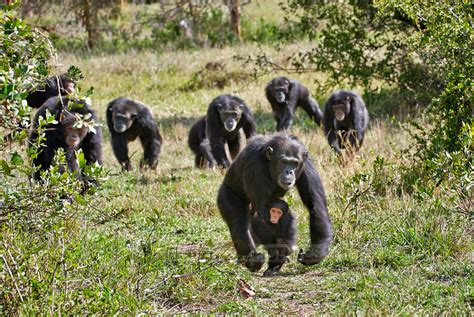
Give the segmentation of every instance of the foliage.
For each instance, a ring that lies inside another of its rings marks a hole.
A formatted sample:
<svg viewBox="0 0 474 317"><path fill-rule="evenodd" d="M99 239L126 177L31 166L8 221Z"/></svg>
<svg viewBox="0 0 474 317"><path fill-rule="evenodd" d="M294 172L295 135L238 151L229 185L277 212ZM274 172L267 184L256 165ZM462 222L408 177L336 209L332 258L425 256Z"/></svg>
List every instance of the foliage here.
<svg viewBox="0 0 474 317"><path fill-rule="evenodd" d="M94 47L96 52L103 51L111 52L152 48L157 49L186 49L200 47L219 47L239 43L230 26L228 8L218 1L214 2L197 2L188 0L173 2L162 1L158 4L128 3L129 10L120 12L116 1L82 1L71 0L59 3L53 2L43 3L44 0L29 0L23 6L24 10L28 9L39 17L39 26L47 30L54 45L58 50L69 51L78 51L89 50ZM244 42L273 43L284 40L290 41L303 36L303 32L290 23L283 25L265 18L253 19L244 13L241 18L242 39Z"/></svg>
<svg viewBox="0 0 474 317"><path fill-rule="evenodd" d="M304 30L305 35L313 42L312 50L295 52L288 57L291 66L287 67L277 65L265 54L248 57L248 62L255 62L263 71L271 71L277 69L299 72L308 71L326 73L328 77L327 83L321 83L321 90L331 87L344 85L370 87L375 83L382 81L390 84L398 82L401 71L400 66L409 68L412 63L406 53L406 44L400 31L406 30L407 26L402 22L389 16L377 15L375 9L366 2L353 2L348 3L293 0L281 5L286 14L285 21L294 25L295 30Z"/></svg>
<svg viewBox="0 0 474 317"><path fill-rule="evenodd" d="M32 182L31 176L35 169L31 166L31 159L36 156L41 149L43 138L39 136L37 144L32 144L25 150L24 144L27 137L31 112L25 101L28 92L45 79L49 72L48 62L54 53L45 37L32 30L25 22L17 18L15 10L18 4L2 6L0 21L0 49L2 53L0 69L0 98L2 102L0 116L0 133L9 135L0 139L0 207L0 226L2 241L0 248L2 271L1 275L2 285L0 292L0 308L7 314L15 312L19 304L31 298L42 296L42 291L50 287L49 280L54 279L55 271L40 277L31 277L27 263L35 256L45 250L47 244L73 234L66 229L74 220L74 212L86 205L86 201L79 193L83 186L73 174L60 172L65 162L64 153L58 152L52 167L48 172L48 177L41 183ZM43 120L38 128L40 136L44 136L44 126L55 122L54 116L49 116ZM88 177L98 176L102 169L92 166L83 170ZM31 253L19 253L15 246L19 239L30 248ZM80 71L72 66L69 73L70 77L75 79L81 76ZM84 166L85 161L82 154L79 157L79 165ZM56 255L61 256L58 249Z"/></svg>
<svg viewBox="0 0 474 317"><path fill-rule="evenodd" d="M460 181L472 179L472 87L473 69L472 46L472 25L473 9L469 1L452 2L444 1L437 3L429 1L368 1L328 2L291 0L285 8L289 19L295 18L299 27L306 30L308 36L312 41L312 49L295 53L288 57L291 66L287 67L274 62L264 53L255 56L237 57L246 64L257 66L256 71L320 72L329 77L326 81L316 83L319 93L325 92L336 87L363 87L370 108L378 106L371 104L380 100L379 95L392 97L397 104L394 110L398 110L399 104L425 107L433 126L427 129L424 124L416 123L410 128L416 141L409 170L419 169L417 179L425 183L425 178L434 181L430 186L436 186L439 182L453 177Z"/></svg>
<svg viewBox="0 0 474 317"><path fill-rule="evenodd" d="M410 164L404 168L407 177L411 178L414 182L408 182L408 186L416 185L422 188L432 189L440 185L443 181L447 181L453 191L465 191L474 184L473 153L473 144L474 124L472 114L472 106L474 102L472 94L474 67L472 48L472 37L474 9L469 1L461 1L457 2L443 1L436 3L428 1L413 1L408 0L396 3L389 1L379 1L378 5L381 10L385 11L390 10L402 13L416 23L422 31L418 32L413 32L409 39L410 44L431 71L437 74L442 81L443 91L438 95L434 95L431 105L427 109L427 113L432 121L432 127L427 129L418 123L414 123L415 130L412 134L417 142L412 150Z"/></svg>

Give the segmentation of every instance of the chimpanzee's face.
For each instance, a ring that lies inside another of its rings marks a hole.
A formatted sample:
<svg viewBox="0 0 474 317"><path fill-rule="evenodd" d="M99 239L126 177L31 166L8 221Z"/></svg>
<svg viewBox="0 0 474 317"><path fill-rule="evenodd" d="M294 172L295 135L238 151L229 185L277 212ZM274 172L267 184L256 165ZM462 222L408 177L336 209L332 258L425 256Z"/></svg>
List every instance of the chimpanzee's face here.
<svg viewBox="0 0 474 317"><path fill-rule="evenodd" d="M332 110L335 116L336 120L341 122L342 121L348 116L351 110L351 100L352 100L350 96L344 96L346 97L336 100L336 103L332 105Z"/></svg>
<svg viewBox="0 0 474 317"><path fill-rule="evenodd" d="M277 144L273 147L267 147L265 151L267 157L270 162L270 172L273 178L282 189L287 190L291 189L296 183L297 178L299 177L303 168L305 160L307 159L308 153L302 146L295 142L290 141L285 144Z"/></svg>
<svg viewBox="0 0 474 317"><path fill-rule="evenodd" d="M277 102L282 103L286 102L290 87L290 83L288 79L284 77L278 77L273 80L270 87L272 95L273 95Z"/></svg>
<svg viewBox="0 0 474 317"><path fill-rule="evenodd" d="M117 133L122 133L129 129L132 125L137 116L136 112L131 110L124 107L117 107L112 109L112 118L114 129Z"/></svg>
<svg viewBox="0 0 474 317"><path fill-rule="evenodd" d="M75 83L73 81L67 80L63 82L63 89L69 94L73 94L75 91Z"/></svg>
<svg viewBox="0 0 474 317"><path fill-rule="evenodd" d="M244 109L244 105L241 104L230 99L229 101L222 103L217 104L217 108L222 122L226 131L231 132L235 130L242 116Z"/></svg>
<svg viewBox="0 0 474 317"><path fill-rule="evenodd" d="M268 216L266 218L267 223L275 225L279 223L283 216L289 212L289 207L287 203L284 201L279 199L273 201L269 204L266 207L266 211L268 212Z"/></svg>
<svg viewBox="0 0 474 317"><path fill-rule="evenodd" d="M60 130L61 130L66 144L74 149L78 148L83 140L86 136L88 132L88 128L84 125L77 121L74 115L69 115L65 116L60 116Z"/></svg>

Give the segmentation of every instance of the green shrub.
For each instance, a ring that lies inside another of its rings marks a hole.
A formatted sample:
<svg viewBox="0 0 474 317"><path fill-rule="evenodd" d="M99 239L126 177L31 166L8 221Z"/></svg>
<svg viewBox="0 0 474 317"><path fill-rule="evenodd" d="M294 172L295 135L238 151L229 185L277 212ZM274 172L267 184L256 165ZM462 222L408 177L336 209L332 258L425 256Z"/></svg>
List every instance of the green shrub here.
<svg viewBox="0 0 474 317"><path fill-rule="evenodd" d="M0 131L2 135L0 142L0 220L1 243L0 248L0 261L2 268L0 295L0 308L4 313L13 315L24 309L28 311L40 311L43 304L49 300L49 294L54 285L53 281L58 275L58 270L37 272L38 261L44 265L58 268L59 264L67 253L56 246L63 245L67 250L69 241L75 234L72 224L77 220L74 215L77 211L87 207L86 200L80 195L83 185L73 174L60 172L60 166L65 164L64 154L59 151L45 181L41 183L33 182L30 177L34 171L30 161L40 152L44 135L41 131L49 123L54 122L54 117L50 116L44 119L38 128L40 136L37 143L27 148L24 145L27 135L25 127L29 127L29 119L31 112L25 101L28 91L47 76L49 71L47 63L54 54L46 38L30 29L29 25L15 16L17 4L1 6L0 25L0 48L2 52L0 70L0 97L2 104L0 115ZM101 169L92 166L84 169L87 177L96 177L101 173ZM73 79L81 75L77 68L71 67L69 73ZM79 166L85 166L83 155L79 155ZM8 133L12 137L4 138L4 133Z"/></svg>

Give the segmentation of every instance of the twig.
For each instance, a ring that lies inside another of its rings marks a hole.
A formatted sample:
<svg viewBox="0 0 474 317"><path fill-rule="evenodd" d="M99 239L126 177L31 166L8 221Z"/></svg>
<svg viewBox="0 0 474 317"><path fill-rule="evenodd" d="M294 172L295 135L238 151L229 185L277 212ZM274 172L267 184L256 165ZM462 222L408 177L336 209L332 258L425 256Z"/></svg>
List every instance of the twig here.
<svg viewBox="0 0 474 317"><path fill-rule="evenodd" d="M6 267L12 279L16 289L19 295L21 301L24 302L24 301L18 286L13 275L11 270L6 259L3 255L0 255L3 259Z"/></svg>
<svg viewBox="0 0 474 317"><path fill-rule="evenodd" d="M372 187L373 183L372 181L363 191L358 191L360 192L353 196L351 198L345 207L343 211L342 215L343 219L347 210L352 203L356 202L358 198L367 192Z"/></svg>

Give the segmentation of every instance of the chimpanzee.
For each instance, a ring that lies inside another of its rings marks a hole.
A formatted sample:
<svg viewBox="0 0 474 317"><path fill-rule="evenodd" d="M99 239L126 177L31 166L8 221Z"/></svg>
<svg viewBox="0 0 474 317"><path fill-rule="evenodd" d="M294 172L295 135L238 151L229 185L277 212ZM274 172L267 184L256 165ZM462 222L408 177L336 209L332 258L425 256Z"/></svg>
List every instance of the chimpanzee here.
<svg viewBox="0 0 474 317"><path fill-rule="evenodd" d="M302 201L309 211L311 243L309 250L305 253L301 251L298 261L306 265L311 265L319 262L327 255L329 245L332 239L332 226L327 210L326 198L320 177L314 166L304 145L296 137L281 133L273 135L253 137L232 164L226 174L218 193L217 204L223 218L228 225L233 242L240 260L252 271L257 271L262 267L264 260L263 254L257 253L255 249L255 245L249 231L251 216L250 203L253 210L261 210L266 203L278 198L282 198L288 191L296 185Z"/></svg>
<svg viewBox="0 0 474 317"><path fill-rule="evenodd" d="M149 109L142 103L126 98L121 97L111 101L107 107L106 114L108 127L111 134L111 140L114 153L122 168L128 171L131 170L130 159L128 153L128 143L139 137L144 151L144 157L139 164L141 169L147 164L151 169L155 169L157 165L163 141L157 125L157 123Z"/></svg>
<svg viewBox="0 0 474 317"><path fill-rule="evenodd" d="M231 95L220 95L211 102L208 108L207 116L200 119L194 124L190 131L188 141L189 146L196 155L195 160L197 167L204 167L207 165L211 167L217 164L222 167L226 168L231 164L225 150L225 144L227 143L232 160L239 154L243 146L243 139L241 133L242 129L247 139L255 134L255 120L251 111L242 99Z"/></svg>
<svg viewBox="0 0 474 317"><path fill-rule="evenodd" d="M330 145L339 154L341 154L345 142L349 141L353 149L358 150L363 143L364 133L368 126L369 120L369 116L364 102L362 98L352 91L338 90L332 94L326 103L324 114L324 127L327 138Z"/></svg>
<svg viewBox="0 0 474 317"><path fill-rule="evenodd" d="M284 263L288 260L287 256L291 254L296 242L296 218L285 201L276 199L265 205L264 208L255 212L251 221L251 234L256 245L263 244L269 253L268 269L262 274L265 276L271 276L280 270Z"/></svg>
<svg viewBox="0 0 474 317"><path fill-rule="evenodd" d="M60 95L62 96L66 96L75 92L75 85L74 81L68 78L66 74L50 77L45 80L44 86L31 93L27 97L27 103L30 107L37 108L41 107L45 101L52 97Z"/></svg>
<svg viewBox="0 0 474 317"><path fill-rule="evenodd" d="M33 108L38 108L42 106L44 102L50 98L60 95L63 96L74 93L75 89L75 82L69 79L66 74L62 74L64 75L54 76L46 79L42 87L31 93L27 96L26 100L28 105ZM28 120L22 123L18 119L18 128L3 137L3 140L8 143L12 141L14 136L15 131L20 131L28 128L30 121L28 117ZM59 82L59 88L57 87Z"/></svg>
<svg viewBox="0 0 474 317"><path fill-rule="evenodd" d="M56 123L45 126L45 136L44 143L40 149L37 157L33 159L33 165L40 168L33 175L35 180L40 180L41 171L46 170L51 166L56 150L60 148L64 149L69 170L78 174L80 171L75 154L75 150L82 149L87 164L92 164L96 162L102 165L102 151L101 142L102 136L100 127L95 127L95 131L90 131L89 128L78 120L82 115L85 120L88 116L95 121L97 120L95 114L88 104L81 100L74 100L64 97L54 97L47 100L38 110L35 115L33 122L33 130L29 138L30 146L34 146L38 138L38 130L40 118L46 118L46 113L49 111L55 118Z"/></svg>
<svg viewBox="0 0 474 317"><path fill-rule="evenodd" d="M210 168L214 167L217 163L212 155L210 144L206 136L206 116L199 118L191 128L189 132L188 140L188 144L191 149L195 154L195 166L201 168L209 167Z"/></svg>
<svg viewBox="0 0 474 317"><path fill-rule="evenodd" d="M302 107L314 122L321 126L323 115L318 104L310 95L308 89L296 80L291 80L285 77L277 77L268 83L265 90L267 98L271 105L274 116L277 122L277 131L291 128L294 112L298 106Z"/></svg>

